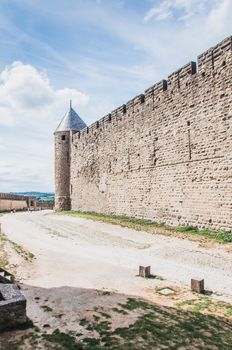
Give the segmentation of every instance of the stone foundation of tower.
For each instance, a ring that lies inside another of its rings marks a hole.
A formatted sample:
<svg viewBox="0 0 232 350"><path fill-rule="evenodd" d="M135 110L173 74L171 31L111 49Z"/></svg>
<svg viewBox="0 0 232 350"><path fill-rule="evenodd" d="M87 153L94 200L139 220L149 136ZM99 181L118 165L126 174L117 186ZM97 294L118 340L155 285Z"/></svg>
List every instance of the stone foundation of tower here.
<svg viewBox="0 0 232 350"><path fill-rule="evenodd" d="M65 210L70 210L71 208L71 201L70 196L68 197L56 197L55 202L55 209L56 211Z"/></svg>

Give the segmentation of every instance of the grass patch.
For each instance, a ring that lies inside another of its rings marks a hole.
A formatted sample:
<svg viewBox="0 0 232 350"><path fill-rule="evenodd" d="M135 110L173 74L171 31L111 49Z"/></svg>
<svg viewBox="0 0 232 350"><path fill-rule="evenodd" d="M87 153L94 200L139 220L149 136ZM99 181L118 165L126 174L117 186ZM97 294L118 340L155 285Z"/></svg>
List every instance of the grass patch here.
<svg viewBox="0 0 232 350"><path fill-rule="evenodd" d="M62 349L77 350L84 350L84 348L82 344L78 344L76 341L75 337L69 334L67 334L59 331L61 330L57 329L51 334L44 334L43 337L46 340L51 343L60 344L58 345L62 346Z"/></svg>
<svg viewBox="0 0 232 350"><path fill-rule="evenodd" d="M145 310L150 308L151 306L149 304L142 300L132 298L128 298L127 302L126 304L122 304L120 303L117 305L121 306L122 309L125 309L131 311L138 309L140 309Z"/></svg>
<svg viewBox="0 0 232 350"><path fill-rule="evenodd" d="M4 233L0 233L0 246L1 244L4 248L5 243L8 242L17 254L18 254L25 260L30 262L35 258L34 254L26 250L20 245L9 239ZM5 268L7 264L8 266L8 262L5 262ZM3 263L2 266L4 269ZM0 254L0 258L1 260L1 256ZM1 261L0 259L0 263L1 265Z"/></svg>
<svg viewBox="0 0 232 350"><path fill-rule="evenodd" d="M82 319L79 321L79 325L83 326L87 326L88 325L88 321L86 319Z"/></svg>
<svg viewBox="0 0 232 350"><path fill-rule="evenodd" d="M0 233L0 267L4 269L7 269L9 265L8 256L6 249L5 250L6 236L2 233Z"/></svg>
<svg viewBox="0 0 232 350"><path fill-rule="evenodd" d="M91 338L85 338L83 341L83 343L87 345L88 349L102 349L100 345L100 341L99 339Z"/></svg>
<svg viewBox="0 0 232 350"><path fill-rule="evenodd" d="M109 214L104 214L92 212L68 211L62 211L56 214L63 215L76 216L88 219L109 223L119 225L123 227L128 227L140 231L145 231L153 233L158 233L168 235L180 235L185 238L193 236L198 236L202 238L209 239L221 243L232 243L232 231L227 232L221 231L213 231L206 229L199 229L196 227L187 226L185 227L172 227L168 226L163 223L156 223L150 220L146 219L141 219L125 216L117 216Z"/></svg>
<svg viewBox="0 0 232 350"><path fill-rule="evenodd" d="M91 341L84 342L85 345L92 344L98 349L121 350L138 350L145 349L149 350L156 349L169 349L176 350L182 348L186 348L206 350L214 349L229 350L232 339L232 323L225 319L215 317L211 315L202 315L203 307L199 307L194 312L185 310L158 306L149 304L146 301L129 298L125 304L119 304L122 310L127 310L129 320L130 318L130 312L136 312L138 316L136 321L127 327L118 327L112 331L111 324L107 319L103 321L95 319L85 326L87 330L91 325L91 329L98 333L99 337ZM116 307L111 311L119 311ZM90 350L88 346L83 349Z"/></svg>
<svg viewBox="0 0 232 350"><path fill-rule="evenodd" d="M204 296L202 296L197 299L187 300L177 304L177 307L183 309L193 312L198 313L204 313L217 314L224 317L232 317L232 305L228 303L221 301L213 301L210 297Z"/></svg>
<svg viewBox="0 0 232 350"><path fill-rule="evenodd" d="M78 341L77 341L75 337L69 333L65 333L60 331L61 330L57 329L51 334L43 334L43 339L54 345L58 345L60 347L52 347L52 349L74 350L106 350L106 348L101 347L99 339L92 338L86 337L82 342ZM49 349L51 348L50 346Z"/></svg>
<svg viewBox="0 0 232 350"><path fill-rule="evenodd" d="M0 267L4 269L7 269L9 265L9 263L7 253L4 249L4 248L2 244L0 244Z"/></svg>

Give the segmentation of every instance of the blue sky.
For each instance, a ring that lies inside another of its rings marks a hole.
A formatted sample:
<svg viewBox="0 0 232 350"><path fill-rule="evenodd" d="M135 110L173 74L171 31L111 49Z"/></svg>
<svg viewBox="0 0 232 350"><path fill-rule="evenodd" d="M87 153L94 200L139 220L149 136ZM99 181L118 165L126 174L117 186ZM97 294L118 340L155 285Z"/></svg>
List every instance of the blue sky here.
<svg viewBox="0 0 232 350"><path fill-rule="evenodd" d="M150 86L191 60L196 60L196 56L232 33L232 0L74 0L0 0L0 45L1 49L0 62L0 192L34 190L49 191L53 190L53 132L68 108L69 99L72 98L74 108L88 125L143 91Z"/></svg>

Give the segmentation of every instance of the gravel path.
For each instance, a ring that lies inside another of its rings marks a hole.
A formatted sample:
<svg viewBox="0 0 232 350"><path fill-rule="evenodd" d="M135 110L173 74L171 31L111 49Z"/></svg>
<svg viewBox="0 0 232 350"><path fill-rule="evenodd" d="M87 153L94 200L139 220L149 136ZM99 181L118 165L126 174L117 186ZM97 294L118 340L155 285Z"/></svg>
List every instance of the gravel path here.
<svg viewBox="0 0 232 350"><path fill-rule="evenodd" d="M118 226L75 217L56 215L46 210L42 212L7 214L0 218L4 233L12 240L22 245L37 257L29 269L19 268L19 274L23 282L33 286L48 288L66 286L82 288L114 290L121 293L147 296L147 290L155 286L156 280L146 280L136 277L139 265L151 265L152 273L164 277L166 285L175 284L188 287L191 277L204 277L207 289L232 297L232 253L226 252L223 245L212 248L206 248L199 246L199 242L195 242L158 235L154 235L144 232L139 232Z"/></svg>

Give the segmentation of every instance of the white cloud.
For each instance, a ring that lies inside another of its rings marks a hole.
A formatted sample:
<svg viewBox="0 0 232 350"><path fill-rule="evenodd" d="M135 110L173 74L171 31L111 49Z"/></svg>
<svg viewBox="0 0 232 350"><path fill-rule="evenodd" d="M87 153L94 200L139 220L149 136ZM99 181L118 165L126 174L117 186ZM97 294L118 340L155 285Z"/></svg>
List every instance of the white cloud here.
<svg viewBox="0 0 232 350"><path fill-rule="evenodd" d="M171 2L169 1L165 1L160 4L160 5L156 7L157 6L152 7L147 13L144 18L144 21L147 22L151 19L154 18L157 20L162 20L167 19L167 18L172 16L172 12L170 11L171 7Z"/></svg>
<svg viewBox="0 0 232 350"><path fill-rule="evenodd" d="M9 108L4 106L0 106L0 125L3 124L1 125L9 126L13 126L15 122L11 112Z"/></svg>
<svg viewBox="0 0 232 350"><path fill-rule="evenodd" d="M214 34L215 35L219 35L225 31L226 27L230 22L231 21L232 9L232 4L231 0L224 0L219 2L219 4L212 9L207 19L206 24L208 31Z"/></svg>
<svg viewBox="0 0 232 350"><path fill-rule="evenodd" d="M0 74L0 123L7 125L18 124L33 124L35 128L37 127L41 128L42 124L42 121L46 120L46 128L49 128L62 112L65 112L68 107L69 99L73 99L73 106L82 106L88 104L89 100L89 96L75 89L66 88L60 89L53 88L48 78L44 72L39 72L36 68L31 65L20 62L14 62L3 70Z"/></svg>
<svg viewBox="0 0 232 350"><path fill-rule="evenodd" d="M30 65L26 65L20 62L14 62L13 64L5 68L0 75L1 82L0 89L0 94L1 100L13 107L17 109L28 109L30 110L39 106L43 106L51 103L52 97L53 92L48 80L45 75L40 74L34 67Z"/></svg>
<svg viewBox="0 0 232 350"><path fill-rule="evenodd" d="M182 20L187 22L190 18L197 14L199 14L203 12L205 8L205 4L207 4L207 0L163 0L159 5L159 6L156 5L151 8L146 14L144 18L144 22L147 22L153 18L158 21L167 19L173 16L174 16L176 10L177 12L177 16L179 20ZM214 1L212 0L212 4Z"/></svg>
<svg viewBox="0 0 232 350"><path fill-rule="evenodd" d="M46 190L50 191L53 187L53 133L62 117L69 107L69 100L72 99L74 108L87 105L89 101L89 96L75 89L68 88L56 89L52 86L47 76L44 72L39 72L36 68L31 65L20 62L14 62L3 70L0 74L0 127L1 131L0 140L0 191L23 191L29 188L37 190Z"/></svg>

